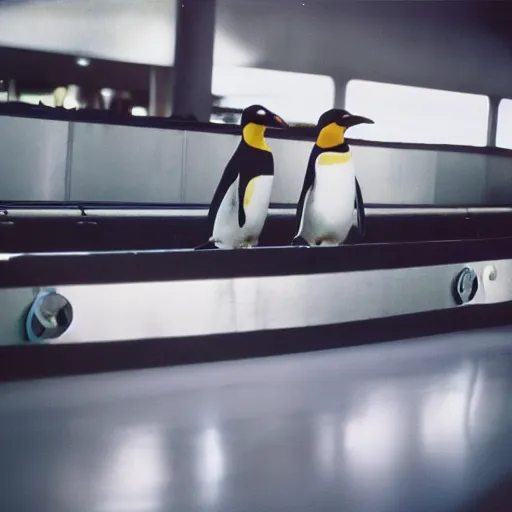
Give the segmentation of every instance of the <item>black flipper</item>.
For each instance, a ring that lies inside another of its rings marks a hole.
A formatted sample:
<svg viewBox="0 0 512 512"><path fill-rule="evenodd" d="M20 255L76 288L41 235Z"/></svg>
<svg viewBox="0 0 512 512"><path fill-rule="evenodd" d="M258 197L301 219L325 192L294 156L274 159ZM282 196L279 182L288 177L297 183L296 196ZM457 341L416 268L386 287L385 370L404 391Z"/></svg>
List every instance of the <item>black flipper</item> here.
<svg viewBox="0 0 512 512"><path fill-rule="evenodd" d="M356 191L355 206L357 213L357 224L359 236L362 240L366 233L366 221L365 208L361 190L357 178L355 179L356 185Z"/></svg>
<svg viewBox="0 0 512 512"><path fill-rule="evenodd" d="M238 223L240 228L244 227L246 220L246 216L244 208L244 204L245 194L249 181L249 180L245 174L244 177L240 176L239 186L238 191Z"/></svg>
<svg viewBox="0 0 512 512"><path fill-rule="evenodd" d="M226 166L216 189L209 207L208 216L209 233L213 233L213 229L217 213L224 198L231 185L235 182L237 175L236 157L238 150L238 148ZM193 249L195 250L205 250L218 249L214 242L209 241Z"/></svg>
<svg viewBox="0 0 512 512"><path fill-rule="evenodd" d="M210 232L213 232L213 229L216 216L220 206L227 192L238 176L237 153L239 152L240 146L239 146L226 166L213 197L209 208L208 219Z"/></svg>
<svg viewBox="0 0 512 512"><path fill-rule="evenodd" d="M239 175L240 168L246 170L240 176L240 180L238 186L238 219L239 227L243 227L246 222L246 216L244 208L244 199L246 190L249 183L254 177L261 175L274 175L274 170L273 157L271 152L257 149L250 146L242 139L239 144L236 150L226 167L211 203L208 217L211 231L213 229L216 215L222 201L230 187L236 180Z"/></svg>
<svg viewBox="0 0 512 512"><path fill-rule="evenodd" d="M316 144L311 151L305 175L303 185L297 206L296 217L296 233L298 235L301 224L307 193L314 185L315 177L315 168L316 160L318 156L322 151Z"/></svg>
<svg viewBox="0 0 512 512"><path fill-rule="evenodd" d="M259 176L265 175L270 176L274 176L274 162L272 153L269 151L264 151L252 147L242 140L241 147L238 157L237 164L238 169L244 168L246 171L240 174L238 189L238 222L240 229L246 224L246 217L244 201L247 189L252 180Z"/></svg>
<svg viewBox="0 0 512 512"><path fill-rule="evenodd" d="M194 250L207 250L218 249L218 248L213 241L206 242L206 243L194 248Z"/></svg>

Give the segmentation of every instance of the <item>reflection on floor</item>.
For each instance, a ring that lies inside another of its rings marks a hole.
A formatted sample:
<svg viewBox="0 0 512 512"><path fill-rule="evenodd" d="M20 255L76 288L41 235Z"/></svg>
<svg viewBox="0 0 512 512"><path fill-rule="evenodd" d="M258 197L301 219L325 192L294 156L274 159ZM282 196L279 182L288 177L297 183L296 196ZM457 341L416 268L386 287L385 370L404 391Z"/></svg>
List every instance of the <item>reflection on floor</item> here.
<svg viewBox="0 0 512 512"><path fill-rule="evenodd" d="M489 503L493 492L512 478L512 328L507 328L311 354L246 361L8 384L0 387L0 511L48 512L245 511L349 511L388 512L501 510Z"/></svg>

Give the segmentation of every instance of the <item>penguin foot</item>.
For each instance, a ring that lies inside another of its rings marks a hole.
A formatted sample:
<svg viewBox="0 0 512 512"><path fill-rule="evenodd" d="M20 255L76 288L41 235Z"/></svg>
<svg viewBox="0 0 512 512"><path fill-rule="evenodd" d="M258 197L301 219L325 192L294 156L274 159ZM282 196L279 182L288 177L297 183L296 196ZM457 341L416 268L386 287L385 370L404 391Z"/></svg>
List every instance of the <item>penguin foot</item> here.
<svg viewBox="0 0 512 512"><path fill-rule="evenodd" d="M256 244L250 242L246 242L248 243L243 243L238 246L238 249L251 249L257 247L257 244Z"/></svg>
<svg viewBox="0 0 512 512"><path fill-rule="evenodd" d="M316 245L320 247L336 247L342 245L342 243L340 240L328 238L323 239L317 240Z"/></svg>
<svg viewBox="0 0 512 512"><path fill-rule="evenodd" d="M292 241L291 245L298 247L304 247L309 248L310 246L310 244L302 237L295 237Z"/></svg>
<svg viewBox="0 0 512 512"><path fill-rule="evenodd" d="M206 242L206 243L194 248L195 252L197 250L208 250L219 249L215 244L215 242L211 241Z"/></svg>

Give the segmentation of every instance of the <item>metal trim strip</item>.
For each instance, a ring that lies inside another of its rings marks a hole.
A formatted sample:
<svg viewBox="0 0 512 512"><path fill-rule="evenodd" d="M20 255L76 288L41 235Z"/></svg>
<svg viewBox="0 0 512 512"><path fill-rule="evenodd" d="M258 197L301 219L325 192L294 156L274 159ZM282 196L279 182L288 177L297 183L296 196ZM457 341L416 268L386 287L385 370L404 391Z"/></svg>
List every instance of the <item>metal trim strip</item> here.
<svg viewBox="0 0 512 512"><path fill-rule="evenodd" d="M328 248L264 247L234 251L194 251L190 249L135 251L40 253L14 254L0 253L0 288L10 288L24 286L42 286L167 281L182 281L252 277L289 276L351 272L367 270L390 269L456 264L466 261L482 261L508 259L512 257L512 242L507 238L496 239L349 245Z"/></svg>
<svg viewBox="0 0 512 512"><path fill-rule="evenodd" d="M30 218L89 217L115 217L124 218L128 217L145 218L180 218L184 217L197 218L205 218L208 213L208 207L198 208L114 208L86 207L49 208L43 208L4 207L4 217L13 218ZM507 215L512 214L512 207L416 207L367 207L366 212L368 217L423 216ZM295 216L295 207L269 208L269 216Z"/></svg>
<svg viewBox="0 0 512 512"><path fill-rule="evenodd" d="M508 302L512 301L512 259L432 266L373 270L365 271L299 275L152 282L94 285L56 286L56 291L66 297L73 306L73 325L55 343L86 343L201 336L220 334L273 331L339 324L451 309ZM452 293L455 278L465 266L470 266L476 273L479 285L476 294L469 304L459 306ZM7 289L0 292L1 302L9 303L9 293L27 293L24 289L11 290Z"/></svg>

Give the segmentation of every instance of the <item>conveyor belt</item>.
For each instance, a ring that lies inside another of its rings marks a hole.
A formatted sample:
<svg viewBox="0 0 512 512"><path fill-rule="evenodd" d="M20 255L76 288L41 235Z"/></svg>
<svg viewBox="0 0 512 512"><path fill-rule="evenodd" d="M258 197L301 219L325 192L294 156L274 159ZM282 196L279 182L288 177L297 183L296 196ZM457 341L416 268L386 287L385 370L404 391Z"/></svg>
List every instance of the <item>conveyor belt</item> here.
<svg viewBox="0 0 512 512"><path fill-rule="evenodd" d="M128 250L169 249L192 248L204 242L210 235L206 221L207 207L192 207L136 206L124 207L112 205L70 205L64 206L0 205L0 252L36 252ZM368 205L367 210L367 231L364 240L359 239L355 230L349 235L347 243L401 243L417 241L449 240L505 237L511 235L512 207L424 207L380 205ZM260 238L260 246L276 246L289 244L296 231L294 209L289 207L272 207Z"/></svg>
<svg viewBox="0 0 512 512"><path fill-rule="evenodd" d="M360 344L406 336L496 325L512 319L512 241L507 239L485 240L400 244L371 244L329 248L260 248L242 251L171 251L5 255L0 258L0 280L1 324L4 345L20 345L2 349L0 375L9 377L95 371L148 365L170 365L314 350L345 346L355 339ZM64 329L46 339L37 338L53 323L37 310L46 294L56 292L72 305L58 322ZM44 344L35 347L27 341Z"/></svg>
<svg viewBox="0 0 512 512"><path fill-rule="evenodd" d="M511 510L512 504L512 408L512 331L511 327L318 353L174 368L7 384L0 386L0 448L1 456L0 507L1 511L46 512L211 512L311 511L390 512L466 512Z"/></svg>

